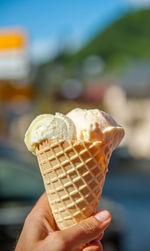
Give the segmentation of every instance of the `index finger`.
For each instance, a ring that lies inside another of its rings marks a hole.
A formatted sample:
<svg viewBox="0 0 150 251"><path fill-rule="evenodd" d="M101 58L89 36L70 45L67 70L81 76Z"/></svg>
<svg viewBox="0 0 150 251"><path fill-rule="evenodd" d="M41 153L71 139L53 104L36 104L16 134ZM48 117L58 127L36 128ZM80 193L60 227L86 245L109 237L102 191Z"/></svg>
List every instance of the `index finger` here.
<svg viewBox="0 0 150 251"><path fill-rule="evenodd" d="M45 217L52 229L52 230L56 230L56 226L54 218L49 204L48 199L46 192L44 192L36 203L33 209L31 210L36 213L35 211L40 210L42 212L43 212L44 217Z"/></svg>

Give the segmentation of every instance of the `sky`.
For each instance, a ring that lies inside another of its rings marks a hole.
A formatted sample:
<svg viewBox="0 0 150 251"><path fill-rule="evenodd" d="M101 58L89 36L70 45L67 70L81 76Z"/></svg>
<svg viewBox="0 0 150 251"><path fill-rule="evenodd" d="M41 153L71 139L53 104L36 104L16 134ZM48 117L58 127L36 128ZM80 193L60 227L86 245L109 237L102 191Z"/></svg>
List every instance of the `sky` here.
<svg viewBox="0 0 150 251"><path fill-rule="evenodd" d="M103 29L126 12L132 7L136 7L148 5L150 4L150 0L91 0L54 0L56 1L48 0L0 0L0 28L22 27L28 33L30 49L32 55L35 60L40 60L48 55L47 51L49 51L52 56L66 42L74 44L74 48L79 48L97 32Z"/></svg>

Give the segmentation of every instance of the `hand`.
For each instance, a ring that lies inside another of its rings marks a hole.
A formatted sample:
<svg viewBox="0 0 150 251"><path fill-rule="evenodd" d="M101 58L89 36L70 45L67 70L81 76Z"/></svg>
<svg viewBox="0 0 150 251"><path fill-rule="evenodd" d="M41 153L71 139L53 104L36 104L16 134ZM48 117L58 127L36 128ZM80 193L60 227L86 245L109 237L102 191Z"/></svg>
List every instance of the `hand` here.
<svg viewBox="0 0 150 251"><path fill-rule="evenodd" d="M18 241L15 251L72 251L79 250L78 247L82 245L82 251L102 251L103 249L101 244L98 240L102 238L103 233L106 228L110 223L111 219L110 213L105 210L99 212L94 216L88 218L73 226L61 231L56 231L55 224L48 202L45 192L38 201L32 210L27 217L25 221L24 226ZM85 245L89 242L90 244Z"/></svg>

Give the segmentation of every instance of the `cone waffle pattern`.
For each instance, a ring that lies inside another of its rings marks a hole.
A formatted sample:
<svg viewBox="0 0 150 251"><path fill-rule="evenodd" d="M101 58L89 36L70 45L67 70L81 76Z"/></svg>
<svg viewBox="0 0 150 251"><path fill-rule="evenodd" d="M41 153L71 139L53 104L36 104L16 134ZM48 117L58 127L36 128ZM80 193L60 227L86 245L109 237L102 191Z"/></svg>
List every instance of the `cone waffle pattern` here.
<svg viewBox="0 0 150 251"><path fill-rule="evenodd" d="M76 223L90 216L96 212L99 202L104 182L111 151L111 146L105 145L101 142L94 142L96 143L87 142L46 140L37 146L36 153L43 178L45 187L49 201L58 229L63 229Z"/></svg>

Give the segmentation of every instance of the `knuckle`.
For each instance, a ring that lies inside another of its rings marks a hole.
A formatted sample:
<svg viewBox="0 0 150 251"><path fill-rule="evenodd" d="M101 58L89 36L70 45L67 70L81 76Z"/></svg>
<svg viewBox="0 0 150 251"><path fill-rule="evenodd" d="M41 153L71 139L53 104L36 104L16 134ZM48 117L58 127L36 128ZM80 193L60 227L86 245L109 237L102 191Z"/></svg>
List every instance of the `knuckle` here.
<svg viewBox="0 0 150 251"><path fill-rule="evenodd" d="M26 218L24 223L25 225L29 223L31 221L32 217L31 212L29 212Z"/></svg>
<svg viewBox="0 0 150 251"><path fill-rule="evenodd" d="M45 214L42 208L39 208L34 211L34 216L37 218L42 218L46 215Z"/></svg>
<svg viewBox="0 0 150 251"><path fill-rule="evenodd" d="M100 231L99 226L99 224L94 217L91 217L90 220L86 221L88 220L85 220L80 223L79 224L82 229L86 234L90 234L94 232Z"/></svg>
<svg viewBox="0 0 150 251"><path fill-rule="evenodd" d="M26 218L25 220L25 224L29 224L32 220L33 222L33 219L40 219L44 218L44 213L42 209L38 208L39 209L34 209L30 212L29 213Z"/></svg>

